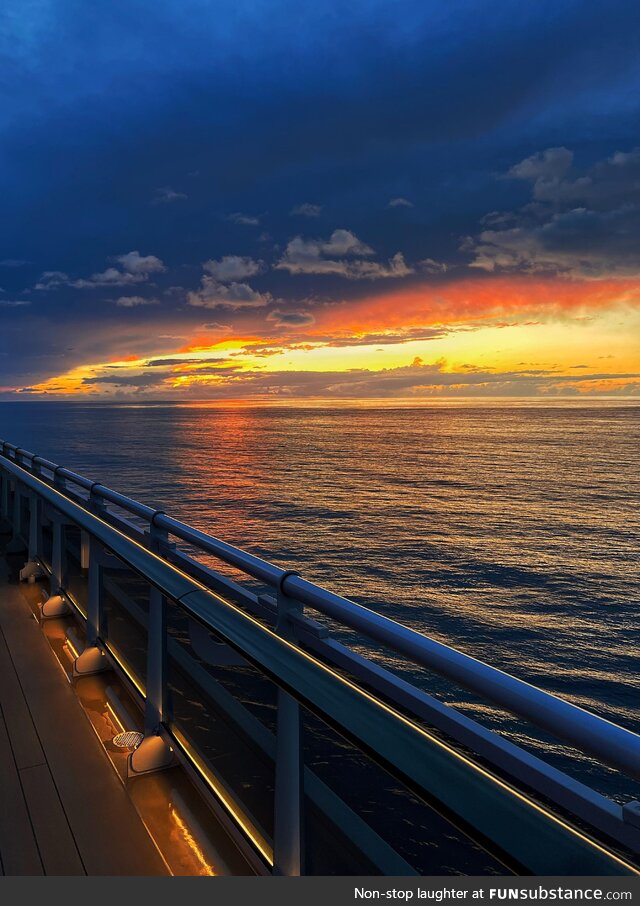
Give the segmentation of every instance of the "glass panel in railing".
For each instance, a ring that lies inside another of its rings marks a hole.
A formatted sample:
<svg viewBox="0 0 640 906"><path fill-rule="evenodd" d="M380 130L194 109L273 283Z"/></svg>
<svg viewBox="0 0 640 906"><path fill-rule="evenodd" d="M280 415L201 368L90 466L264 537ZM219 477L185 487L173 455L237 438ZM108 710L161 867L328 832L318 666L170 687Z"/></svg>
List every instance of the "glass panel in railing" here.
<svg viewBox="0 0 640 906"><path fill-rule="evenodd" d="M562 726L555 736L531 721L501 707L487 697L412 661L403 656L330 621L325 621L331 628L331 638L339 641L357 654L379 664L386 670L488 729L506 738L514 744L603 795L620 803L640 798L640 781L606 765L601 759L573 746L561 736ZM610 675L601 669L595 656L591 665L584 668L589 678L579 682L565 661L553 671L546 670L541 652L513 669L513 651L505 653L505 646L497 646L492 658L486 661L491 666L511 670L511 675L633 732L640 731L637 688L631 664L635 654L626 643L626 634L612 631L607 648L608 656L616 658L620 666L619 675L614 683ZM630 618L620 614L625 608L611 606L616 620ZM458 650L473 655L473 650L467 644ZM313 618L318 619L318 613L311 611Z"/></svg>
<svg viewBox="0 0 640 906"><path fill-rule="evenodd" d="M309 874L365 875L370 874L402 875L412 872L422 875L493 875L507 872L504 865L469 838L448 820L420 799L368 756L307 710L302 708L305 771L304 828L305 872Z"/></svg>
<svg viewBox="0 0 640 906"><path fill-rule="evenodd" d="M41 548L39 552L41 558L46 567L51 570L53 541L53 528L52 523L48 522L45 517L42 522L41 543Z"/></svg>
<svg viewBox="0 0 640 906"><path fill-rule="evenodd" d="M66 589L82 613L86 616L88 596L88 537L75 525L66 525L63 533L66 565L66 574L65 585Z"/></svg>
<svg viewBox="0 0 640 906"><path fill-rule="evenodd" d="M179 606L168 603L168 651L170 714L169 725L176 738L185 748L195 766L225 806L239 821L258 849L268 858L272 850L275 736L274 736L276 689L272 682L238 656L209 632L188 618Z"/></svg>
<svg viewBox="0 0 640 906"><path fill-rule="evenodd" d="M149 584L110 552L103 549L99 552L103 579L102 586L102 635L109 647L140 691L144 690L146 681L147 637L147 626L149 606Z"/></svg>
<svg viewBox="0 0 640 906"><path fill-rule="evenodd" d="M20 533L25 542L29 536L30 514L30 504L29 497L24 494L20 494Z"/></svg>
<svg viewBox="0 0 640 906"><path fill-rule="evenodd" d="M9 519L13 524L14 514L14 502L16 485L14 480L10 480L8 486L8 511Z"/></svg>

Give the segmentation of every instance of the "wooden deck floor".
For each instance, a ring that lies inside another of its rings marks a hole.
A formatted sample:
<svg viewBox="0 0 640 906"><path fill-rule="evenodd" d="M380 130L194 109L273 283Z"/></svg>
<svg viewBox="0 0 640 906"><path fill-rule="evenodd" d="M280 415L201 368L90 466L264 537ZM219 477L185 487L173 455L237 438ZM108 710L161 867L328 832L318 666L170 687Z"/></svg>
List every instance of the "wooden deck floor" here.
<svg viewBox="0 0 640 906"><path fill-rule="evenodd" d="M7 562L0 558L0 873L7 875L167 875L168 870L113 769L17 585L9 583Z"/></svg>

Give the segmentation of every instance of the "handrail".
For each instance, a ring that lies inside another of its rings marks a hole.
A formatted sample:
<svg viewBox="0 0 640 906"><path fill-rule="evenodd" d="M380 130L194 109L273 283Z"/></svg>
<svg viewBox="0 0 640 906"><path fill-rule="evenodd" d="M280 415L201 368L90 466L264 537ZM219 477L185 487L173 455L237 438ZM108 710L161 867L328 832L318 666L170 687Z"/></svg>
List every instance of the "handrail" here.
<svg viewBox="0 0 640 906"><path fill-rule="evenodd" d="M430 802L435 796L445 807L470 827L484 826L484 833L503 852L537 874L579 873L613 874L636 873L629 865L476 764L394 709L342 676L150 550L11 460L5 459L0 465L11 477L112 552L162 594L172 599L196 621L214 632L279 685L402 780L408 787Z"/></svg>
<svg viewBox="0 0 640 906"><path fill-rule="evenodd" d="M505 709L528 720L586 753L594 755L635 778L640 778L640 736L607 720L451 647L436 641L357 604L316 586L298 576L285 578L284 587L287 594L353 628L365 632L370 638L387 645L415 662L432 669L474 692L484 696Z"/></svg>
<svg viewBox="0 0 640 906"><path fill-rule="evenodd" d="M304 579L292 571L279 567L101 485L92 483L80 476L24 451L20 453L46 463L49 468L86 488L88 483L92 485L92 493L151 521L156 526L235 567L249 575L274 587L290 598L299 601L389 647L422 666L440 674L549 732L557 738L635 778L640 778L640 735L455 649L428 637ZM18 450L14 445L0 441L0 449Z"/></svg>

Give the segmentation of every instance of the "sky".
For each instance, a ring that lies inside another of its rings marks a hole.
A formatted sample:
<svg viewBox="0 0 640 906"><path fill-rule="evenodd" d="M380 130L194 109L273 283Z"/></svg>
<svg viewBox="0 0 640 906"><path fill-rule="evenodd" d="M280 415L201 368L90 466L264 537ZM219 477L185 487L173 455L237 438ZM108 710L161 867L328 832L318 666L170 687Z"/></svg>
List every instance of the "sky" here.
<svg viewBox="0 0 640 906"><path fill-rule="evenodd" d="M0 399L294 401L298 400L504 398L640 398L640 6L633 0L447 0L331 0L288 2L281 0L116 0L100 5L77 0L3 0L0 17Z"/></svg>

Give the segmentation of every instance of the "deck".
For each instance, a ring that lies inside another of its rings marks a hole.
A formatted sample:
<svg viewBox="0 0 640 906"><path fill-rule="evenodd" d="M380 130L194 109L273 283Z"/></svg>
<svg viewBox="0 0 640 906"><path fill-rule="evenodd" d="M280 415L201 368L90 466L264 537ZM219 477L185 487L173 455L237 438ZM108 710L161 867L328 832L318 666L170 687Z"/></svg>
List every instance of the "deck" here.
<svg viewBox="0 0 640 906"><path fill-rule="evenodd" d="M167 875L169 871L113 769L18 586L10 583L7 561L0 559L0 873L7 875Z"/></svg>

